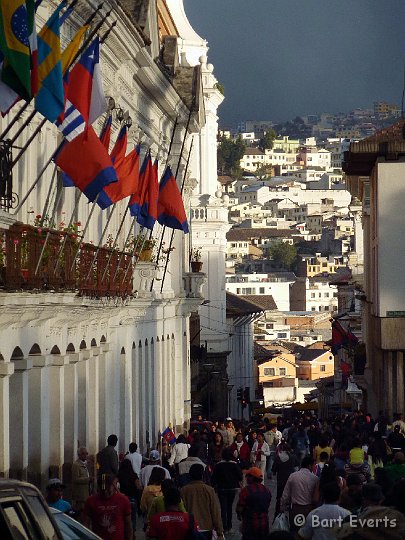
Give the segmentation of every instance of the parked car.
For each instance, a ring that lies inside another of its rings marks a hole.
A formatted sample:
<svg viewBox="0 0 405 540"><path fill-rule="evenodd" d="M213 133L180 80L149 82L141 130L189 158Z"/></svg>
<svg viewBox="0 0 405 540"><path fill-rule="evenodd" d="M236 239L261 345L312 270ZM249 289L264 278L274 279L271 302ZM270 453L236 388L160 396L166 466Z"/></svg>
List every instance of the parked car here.
<svg viewBox="0 0 405 540"><path fill-rule="evenodd" d="M12 480L0 479L0 522L1 540L64 540L64 537L41 493L36 487L28 483Z"/></svg>
<svg viewBox="0 0 405 540"><path fill-rule="evenodd" d="M68 515L56 509L50 508L51 513L52 513L63 536L64 540L101 540L100 537L88 529Z"/></svg>

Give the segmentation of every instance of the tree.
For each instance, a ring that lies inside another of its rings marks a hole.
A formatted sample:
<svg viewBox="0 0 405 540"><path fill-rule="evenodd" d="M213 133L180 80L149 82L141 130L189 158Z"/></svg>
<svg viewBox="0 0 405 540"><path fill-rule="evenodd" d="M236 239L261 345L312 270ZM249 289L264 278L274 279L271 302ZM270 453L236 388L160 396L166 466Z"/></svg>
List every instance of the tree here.
<svg viewBox="0 0 405 540"><path fill-rule="evenodd" d="M269 254L274 261L277 265L279 267L287 270L291 270L295 267L297 258L297 250L295 246L290 244L286 242L279 241L270 246Z"/></svg>
<svg viewBox="0 0 405 540"><path fill-rule="evenodd" d="M240 161L245 153L246 147L240 135L234 140L224 137L219 138L218 151L218 167L222 174L236 175L240 174Z"/></svg>
<svg viewBox="0 0 405 540"><path fill-rule="evenodd" d="M272 176L273 168L271 165L260 165L255 172L256 177L261 181L265 180Z"/></svg>
<svg viewBox="0 0 405 540"><path fill-rule="evenodd" d="M263 137L259 140L259 144L258 146L263 152L267 149L269 149L273 148L273 142L277 135L275 131L273 129L269 129L271 130L266 131Z"/></svg>

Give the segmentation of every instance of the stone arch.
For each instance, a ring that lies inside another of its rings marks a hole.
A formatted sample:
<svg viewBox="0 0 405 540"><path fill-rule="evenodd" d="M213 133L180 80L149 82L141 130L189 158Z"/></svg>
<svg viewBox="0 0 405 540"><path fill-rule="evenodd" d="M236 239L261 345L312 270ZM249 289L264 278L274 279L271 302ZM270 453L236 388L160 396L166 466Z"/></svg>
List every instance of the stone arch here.
<svg viewBox="0 0 405 540"><path fill-rule="evenodd" d="M148 340L146 337L145 342L145 346L148 346Z"/></svg>
<svg viewBox="0 0 405 540"><path fill-rule="evenodd" d="M13 351L11 356L11 360L14 360L24 358L24 356L23 352L19 346L16 346Z"/></svg>
<svg viewBox="0 0 405 540"><path fill-rule="evenodd" d="M57 345L54 345L52 349L51 350L50 354L55 355L61 355L60 350Z"/></svg>
<svg viewBox="0 0 405 540"><path fill-rule="evenodd" d="M2 354L0 352L0 362L4 362L4 358Z"/></svg>
<svg viewBox="0 0 405 540"><path fill-rule="evenodd" d="M171 338L171 339L175 339L174 333L172 333Z"/></svg>
<svg viewBox="0 0 405 540"><path fill-rule="evenodd" d="M66 353L75 353L75 348L73 344L71 343L69 343L66 349Z"/></svg>
<svg viewBox="0 0 405 540"><path fill-rule="evenodd" d="M166 339L169 340L170 340L170 337L168 333Z"/></svg>
<svg viewBox="0 0 405 540"><path fill-rule="evenodd" d="M100 340L100 343L106 343L106 338L103 334Z"/></svg>
<svg viewBox="0 0 405 540"><path fill-rule="evenodd" d="M87 347L86 343L83 339L80 344L80 350L86 349Z"/></svg>
<svg viewBox="0 0 405 540"><path fill-rule="evenodd" d="M157 336L156 341L156 343L159 343L160 341L159 336Z"/></svg>
<svg viewBox="0 0 405 540"><path fill-rule="evenodd" d="M97 347L97 343L95 339L93 338L91 341L91 347Z"/></svg>
<svg viewBox="0 0 405 540"><path fill-rule="evenodd" d="M165 341L164 335L162 335L161 340L162 342Z"/></svg>
<svg viewBox="0 0 405 540"><path fill-rule="evenodd" d="M139 341L139 345L137 345L141 348L142 347L142 343L140 339Z"/></svg>
<svg viewBox="0 0 405 540"><path fill-rule="evenodd" d="M154 339L152 336L151 341L151 345L155 344L154 343Z"/></svg>
<svg viewBox="0 0 405 540"><path fill-rule="evenodd" d="M125 349L126 348L122 347L120 353L121 354L126 354Z"/></svg>
<svg viewBox="0 0 405 540"><path fill-rule="evenodd" d="M42 353L40 348L38 344L36 342L31 348L28 354L31 355L41 355Z"/></svg>

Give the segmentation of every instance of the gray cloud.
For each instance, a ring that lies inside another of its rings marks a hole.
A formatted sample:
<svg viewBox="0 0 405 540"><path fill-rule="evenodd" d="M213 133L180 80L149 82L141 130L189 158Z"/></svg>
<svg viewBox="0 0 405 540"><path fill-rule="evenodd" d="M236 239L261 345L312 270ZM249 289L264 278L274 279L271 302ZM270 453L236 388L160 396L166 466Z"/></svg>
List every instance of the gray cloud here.
<svg viewBox="0 0 405 540"><path fill-rule="evenodd" d="M291 0L184 0L186 13L195 30L210 43L209 60L214 64L216 77L225 87L226 99L220 110L221 123L233 125L244 119L263 119L286 120L300 114L346 111L356 107L370 107L375 100L386 100L397 104L401 100L405 54L405 8L403 0Z"/></svg>

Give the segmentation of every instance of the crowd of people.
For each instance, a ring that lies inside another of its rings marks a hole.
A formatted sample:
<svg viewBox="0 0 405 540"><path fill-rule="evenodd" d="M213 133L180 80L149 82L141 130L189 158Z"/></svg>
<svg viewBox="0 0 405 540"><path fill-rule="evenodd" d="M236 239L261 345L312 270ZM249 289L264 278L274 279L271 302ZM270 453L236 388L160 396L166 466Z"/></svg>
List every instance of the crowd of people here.
<svg viewBox="0 0 405 540"><path fill-rule="evenodd" d="M141 519L146 538L161 540L188 540L192 538L223 538L225 533L241 532L242 540L286 540L296 538L322 540L345 538L352 540L388 538L394 540L405 539L405 423L401 415L396 415L391 425L382 412L374 421L368 413L356 412L321 421L313 414L304 414L288 419L280 416L271 420L266 418L244 426L230 420L213 422L201 421L186 434L179 434L175 443L151 450L147 459L140 454L135 443L130 444L127 454L120 460L116 451L117 437L111 434L106 447L97 455L97 493L90 494L93 481L86 467L87 450L81 447L72 470L72 507L79 519L105 540L130 540L134 539L137 519ZM63 511L69 511L71 505L62 499L63 487L58 479L52 479L47 490L47 503ZM272 497L275 501L274 512L269 513ZM234 522L235 501L238 523Z"/></svg>

